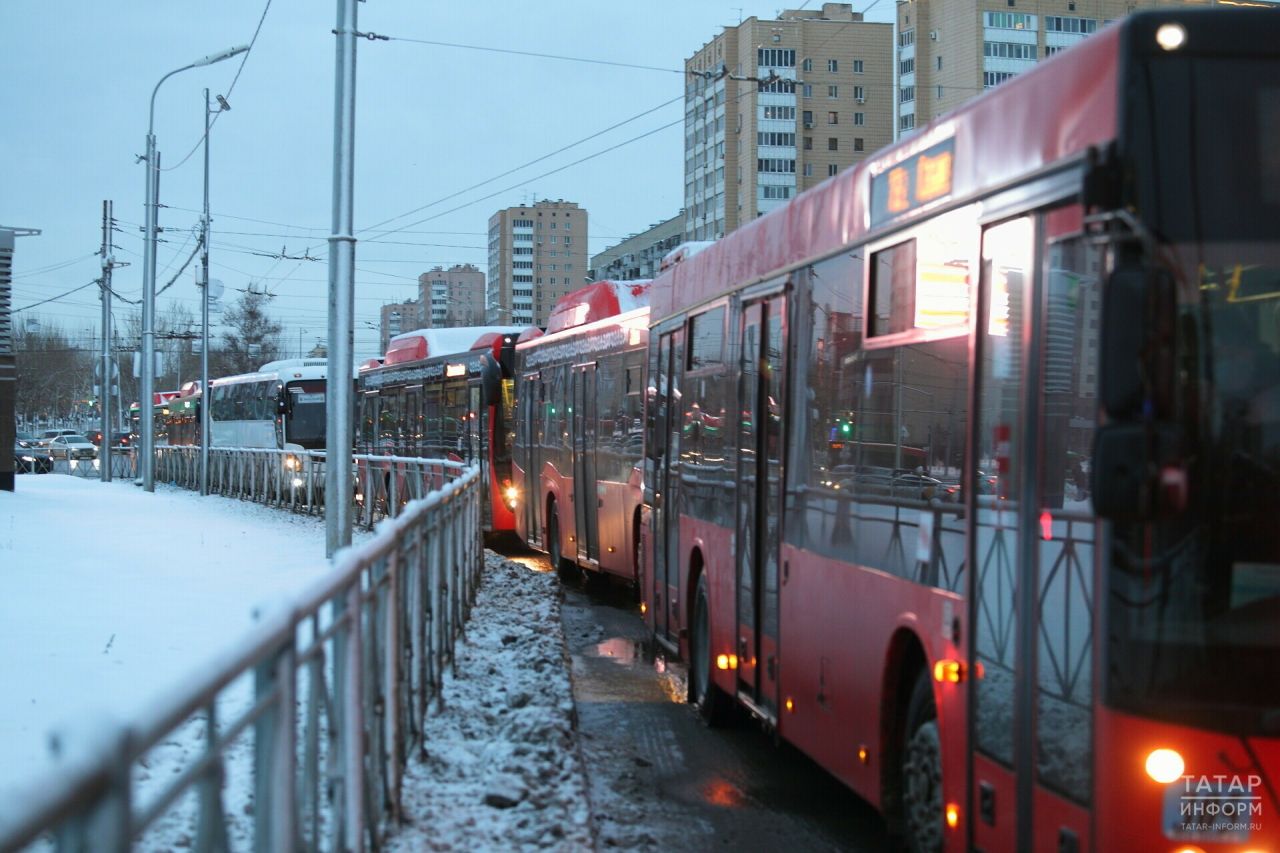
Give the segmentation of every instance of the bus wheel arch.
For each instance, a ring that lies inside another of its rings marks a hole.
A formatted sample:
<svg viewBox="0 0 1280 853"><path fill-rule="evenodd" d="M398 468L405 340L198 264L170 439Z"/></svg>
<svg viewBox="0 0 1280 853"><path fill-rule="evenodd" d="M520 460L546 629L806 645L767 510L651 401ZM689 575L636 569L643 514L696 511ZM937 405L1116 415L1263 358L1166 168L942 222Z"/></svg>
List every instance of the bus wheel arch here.
<svg viewBox="0 0 1280 853"><path fill-rule="evenodd" d="M922 760L931 758L939 753L928 748L936 742L936 712L923 644L917 635L907 628L901 628L892 636L885 662L881 695L881 807L889 827L890 834L901 841L904 849L916 853L939 849L932 841L936 837L940 845L943 819L941 807L927 820L917 813L908 815L908 807L919 810L922 796L920 781L927 770L935 771L940 786L940 764L932 768L922 767ZM906 790L909 773L914 783L913 794L909 797ZM937 833L920 831L926 823L930 831L936 826Z"/></svg>

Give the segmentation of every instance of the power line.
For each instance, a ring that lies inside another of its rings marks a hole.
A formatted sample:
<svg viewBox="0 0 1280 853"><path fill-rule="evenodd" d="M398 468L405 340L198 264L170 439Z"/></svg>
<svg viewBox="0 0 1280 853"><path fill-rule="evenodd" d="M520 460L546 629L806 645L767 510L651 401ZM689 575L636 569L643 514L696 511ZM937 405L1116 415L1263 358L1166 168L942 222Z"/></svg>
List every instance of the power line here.
<svg viewBox="0 0 1280 853"><path fill-rule="evenodd" d="M257 21L257 28L253 32L253 36L248 43L248 50L244 51L244 57L236 70L236 77L232 77L232 83L225 96L228 100L236 89L236 84L242 71L249 55L253 53L253 45L257 44L257 33L262 32L262 23L266 18L266 10L271 9L271 0L266 0L266 5L262 10L262 15ZM157 170L157 172L172 172L188 160L200 147L200 143L205 141L205 137L218 123L218 116L224 113L222 109L217 111L209 124L209 129L202 133L187 155L172 166Z"/></svg>
<svg viewBox="0 0 1280 853"><path fill-rule="evenodd" d="M463 49L555 60L593 64L677 74L684 75L684 69L675 69L579 57L559 55L484 46L392 36L377 36L382 40L403 42Z"/></svg>
<svg viewBox="0 0 1280 853"><path fill-rule="evenodd" d="M56 301L77 292L94 285L100 284L100 279L95 279L91 281L60 294L14 310L12 313L16 314L47 303Z"/></svg>

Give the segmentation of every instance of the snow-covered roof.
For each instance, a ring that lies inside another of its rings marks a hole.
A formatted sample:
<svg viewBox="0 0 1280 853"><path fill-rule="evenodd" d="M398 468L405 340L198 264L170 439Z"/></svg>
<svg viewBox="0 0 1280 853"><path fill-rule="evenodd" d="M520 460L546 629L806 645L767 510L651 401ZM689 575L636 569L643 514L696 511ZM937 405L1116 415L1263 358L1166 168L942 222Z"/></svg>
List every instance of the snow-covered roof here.
<svg viewBox="0 0 1280 853"><path fill-rule="evenodd" d="M469 352L482 337L491 333L503 335L518 335L526 326L473 326L461 327L421 329L399 334L391 338L386 356L386 364L401 363L433 356L446 355Z"/></svg>
<svg viewBox="0 0 1280 853"><path fill-rule="evenodd" d="M564 329L582 325L649 306L649 280L619 281L603 280L589 284L558 299L548 318L547 334L553 334Z"/></svg>

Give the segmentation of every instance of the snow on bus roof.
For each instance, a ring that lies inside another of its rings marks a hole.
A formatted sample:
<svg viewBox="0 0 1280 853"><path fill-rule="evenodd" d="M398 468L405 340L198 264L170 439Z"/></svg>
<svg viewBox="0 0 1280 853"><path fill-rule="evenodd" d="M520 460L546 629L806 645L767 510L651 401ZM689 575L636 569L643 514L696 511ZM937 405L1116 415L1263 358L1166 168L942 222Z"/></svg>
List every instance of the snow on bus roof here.
<svg viewBox="0 0 1280 853"><path fill-rule="evenodd" d="M475 326L469 327L420 329L399 334L391 338L384 363L388 365L418 360L436 355L446 355L469 352L485 335L517 335L525 330L526 326Z"/></svg>
<svg viewBox="0 0 1280 853"><path fill-rule="evenodd" d="M549 316L546 333L550 335L567 328L583 325L640 308L648 307L650 280L619 281L603 280L589 284L558 299Z"/></svg>

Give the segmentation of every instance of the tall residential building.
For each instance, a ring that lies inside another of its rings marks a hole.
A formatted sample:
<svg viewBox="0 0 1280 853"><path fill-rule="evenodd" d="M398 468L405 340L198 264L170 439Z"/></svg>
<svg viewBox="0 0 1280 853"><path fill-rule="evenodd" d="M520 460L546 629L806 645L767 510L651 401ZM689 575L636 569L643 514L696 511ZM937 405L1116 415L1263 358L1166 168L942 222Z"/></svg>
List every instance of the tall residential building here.
<svg viewBox="0 0 1280 853"><path fill-rule="evenodd" d="M683 241L684 221L684 211L680 211L677 215L666 221L651 226L643 232L634 235L592 257L589 276L593 281L604 280L628 280L653 279L658 273L662 258Z"/></svg>
<svg viewBox="0 0 1280 853"><path fill-rule="evenodd" d="M787 10L775 20L748 19L736 27L727 27L686 61L685 118L685 240L706 240L718 238L864 158L893 139L893 25L867 22L846 3L824 3L821 10Z"/></svg>
<svg viewBox="0 0 1280 853"><path fill-rule="evenodd" d="M388 350L390 338L403 332L415 330L422 327L423 321L423 308L422 303L415 301L408 301L383 305L380 310L380 353L385 354Z"/></svg>
<svg viewBox="0 0 1280 853"><path fill-rule="evenodd" d="M422 322L418 328L435 328L485 325L485 274L472 264L453 265L446 270L439 266L419 276L419 301L422 306Z"/></svg>
<svg viewBox="0 0 1280 853"><path fill-rule="evenodd" d="M488 322L544 326L555 300L586 282L588 213L574 202L542 200L530 206L523 205L498 211L489 219L489 274L486 289L486 316Z"/></svg>
<svg viewBox="0 0 1280 853"><path fill-rule="evenodd" d="M897 5L898 135L908 134L942 114L1092 34L1106 24L1138 8L1187 5L1211 5L1213 0L1008 0L899 0Z"/></svg>

